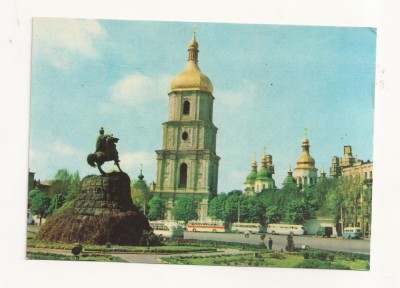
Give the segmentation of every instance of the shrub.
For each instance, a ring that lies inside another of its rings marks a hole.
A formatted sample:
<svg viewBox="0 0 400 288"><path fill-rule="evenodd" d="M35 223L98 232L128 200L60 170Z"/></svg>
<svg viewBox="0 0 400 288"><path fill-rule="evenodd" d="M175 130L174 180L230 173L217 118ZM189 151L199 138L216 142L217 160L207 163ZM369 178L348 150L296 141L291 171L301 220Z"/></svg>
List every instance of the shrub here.
<svg viewBox="0 0 400 288"><path fill-rule="evenodd" d="M260 242L258 246L260 248L266 249L267 247L265 243L264 242Z"/></svg>
<svg viewBox="0 0 400 288"><path fill-rule="evenodd" d="M282 253L277 252L273 252L270 257L276 259L283 260L281 259L286 259L285 255Z"/></svg>
<svg viewBox="0 0 400 288"><path fill-rule="evenodd" d="M315 259L319 260L324 261L327 259L328 254L329 253L321 250L308 250L310 251L302 252L304 259ZM333 255L332 253L331 255Z"/></svg>
<svg viewBox="0 0 400 288"><path fill-rule="evenodd" d="M334 263L332 268L334 269L347 270L351 270L350 267L342 263L338 262L336 263Z"/></svg>
<svg viewBox="0 0 400 288"><path fill-rule="evenodd" d="M290 233L287 238L287 240L286 251L293 252L295 249L295 247L293 239L293 233Z"/></svg>
<svg viewBox="0 0 400 288"><path fill-rule="evenodd" d="M297 265L297 268L312 268L325 269L329 269L329 263L325 262L327 261L323 261L316 259L306 259L301 262L301 263Z"/></svg>

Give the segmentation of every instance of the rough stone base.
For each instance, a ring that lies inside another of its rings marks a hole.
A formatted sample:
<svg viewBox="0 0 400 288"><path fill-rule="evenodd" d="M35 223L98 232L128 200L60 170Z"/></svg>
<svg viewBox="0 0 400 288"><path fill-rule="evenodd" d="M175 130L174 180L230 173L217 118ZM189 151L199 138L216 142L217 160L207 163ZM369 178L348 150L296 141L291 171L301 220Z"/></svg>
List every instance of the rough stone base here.
<svg viewBox="0 0 400 288"><path fill-rule="evenodd" d="M94 244L103 245L109 242L114 245L141 245L140 240L144 231L151 230L147 219L132 202L130 194L130 180L127 174L120 172L114 172L105 176L88 176L82 180L79 194L67 207L63 207L50 217L40 231L37 238L42 241L69 243Z"/></svg>

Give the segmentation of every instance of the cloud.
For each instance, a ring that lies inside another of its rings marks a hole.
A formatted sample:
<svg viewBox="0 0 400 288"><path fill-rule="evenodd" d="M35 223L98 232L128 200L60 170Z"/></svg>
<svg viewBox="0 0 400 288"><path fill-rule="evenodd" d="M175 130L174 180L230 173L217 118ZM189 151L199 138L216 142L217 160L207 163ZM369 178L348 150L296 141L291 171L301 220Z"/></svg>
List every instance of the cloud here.
<svg viewBox="0 0 400 288"><path fill-rule="evenodd" d="M154 153L139 151L140 152L128 153L123 154L120 156L121 164L122 166L123 164L124 169L131 170L134 168L138 170L140 169L140 164L143 164L143 167L151 167L155 166L155 153Z"/></svg>
<svg viewBox="0 0 400 288"><path fill-rule="evenodd" d="M44 58L55 67L61 69L67 69L71 67L72 63L72 56L78 56L93 59L99 58L99 52L95 49L94 40L104 38L106 34L105 30L98 21L94 20L62 19L54 18L35 18L33 24L33 59Z"/></svg>
<svg viewBox="0 0 400 288"><path fill-rule="evenodd" d="M244 104L252 102L254 98L254 94L256 91L256 85L251 82L247 80L243 80L241 84L239 89L235 90L221 90L215 89L214 95L220 103L224 103L224 109L226 108L235 109L242 108Z"/></svg>
<svg viewBox="0 0 400 288"><path fill-rule="evenodd" d="M82 152L72 146L69 145L64 143L58 142L56 142L52 144L51 148L54 154L61 156L70 157L78 157L82 155Z"/></svg>
<svg viewBox="0 0 400 288"><path fill-rule="evenodd" d="M172 78L168 75L162 75L157 78L152 78L148 76L140 74L132 74L124 77L115 83L111 88L111 94L110 98L112 102L119 104L124 105L134 106L165 97L165 91L169 91L169 85Z"/></svg>

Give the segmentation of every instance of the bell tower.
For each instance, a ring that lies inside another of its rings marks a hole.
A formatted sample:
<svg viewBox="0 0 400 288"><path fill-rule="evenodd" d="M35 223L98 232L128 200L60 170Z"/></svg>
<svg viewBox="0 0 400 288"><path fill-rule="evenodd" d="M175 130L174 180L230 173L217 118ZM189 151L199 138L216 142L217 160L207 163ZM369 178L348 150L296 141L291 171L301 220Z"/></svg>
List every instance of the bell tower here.
<svg viewBox="0 0 400 288"><path fill-rule="evenodd" d="M209 194L217 194L218 176L218 167L220 158L216 153L216 141L217 129L213 122L213 87L208 77L202 73L198 65L198 45L195 34L189 44L187 65L183 72L174 78L171 83L171 91L169 95L169 120L163 123L163 140L162 149L157 151L157 180L155 193L168 201L166 219L173 219L172 210L174 203L182 197L193 197L199 204L199 219L204 221L207 217L208 200Z"/></svg>

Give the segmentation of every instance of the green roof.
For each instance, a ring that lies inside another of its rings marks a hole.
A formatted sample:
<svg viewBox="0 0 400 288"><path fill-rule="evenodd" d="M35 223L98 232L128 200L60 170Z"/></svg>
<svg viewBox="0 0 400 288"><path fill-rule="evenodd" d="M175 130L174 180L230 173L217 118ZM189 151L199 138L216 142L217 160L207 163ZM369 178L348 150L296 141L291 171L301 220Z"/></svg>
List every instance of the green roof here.
<svg viewBox="0 0 400 288"><path fill-rule="evenodd" d="M255 171L251 171L249 175L246 178L245 184L254 184L257 177L257 172Z"/></svg>
<svg viewBox="0 0 400 288"><path fill-rule="evenodd" d="M270 170L269 170L265 167L261 167L258 173L257 174L256 180L262 180L271 179L272 181L271 174L272 174Z"/></svg>

